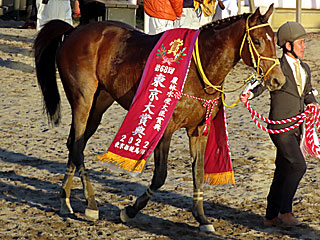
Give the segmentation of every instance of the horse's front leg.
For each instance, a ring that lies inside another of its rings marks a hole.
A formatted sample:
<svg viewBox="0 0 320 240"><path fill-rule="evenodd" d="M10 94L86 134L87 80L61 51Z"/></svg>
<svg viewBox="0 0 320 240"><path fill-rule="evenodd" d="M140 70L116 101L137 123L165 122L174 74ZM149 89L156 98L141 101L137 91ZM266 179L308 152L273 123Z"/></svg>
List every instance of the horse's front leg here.
<svg viewBox="0 0 320 240"><path fill-rule="evenodd" d="M204 158L207 140L207 136L202 136L200 128L196 128L195 130L188 130L189 141L190 145L190 150L193 161L192 165L193 183L193 204L192 213L195 218L200 224L200 231L207 232L215 232L214 228L210 221L209 221L205 215L203 207L203 194L204 172Z"/></svg>
<svg viewBox="0 0 320 240"><path fill-rule="evenodd" d="M136 201L133 206L129 206L121 211L120 216L122 222L127 222L136 216L140 210L142 210L147 204L151 197L165 182L167 175L167 165L168 155L172 133L165 133L160 141L154 151L154 158L155 166L154 173L151 184L144 194L141 195Z"/></svg>

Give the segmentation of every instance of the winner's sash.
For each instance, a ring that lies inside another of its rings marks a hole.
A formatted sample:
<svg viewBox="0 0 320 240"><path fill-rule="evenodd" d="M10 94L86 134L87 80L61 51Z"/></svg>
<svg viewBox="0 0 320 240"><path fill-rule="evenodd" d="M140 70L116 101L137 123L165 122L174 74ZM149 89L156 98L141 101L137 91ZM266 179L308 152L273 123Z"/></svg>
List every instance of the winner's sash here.
<svg viewBox="0 0 320 240"><path fill-rule="evenodd" d="M114 167L131 172L131 174L140 174L144 168L147 159L154 149L161 138L171 117L178 100L175 96L176 91L182 92L184 84L187 74L196 38L197 38L200 30L184 29L174 29L164 32L161 38L156 45L149 56L141 81L128 113L123 121L122 125L109 148L106 154L99 156L100 160Z"/></svg>

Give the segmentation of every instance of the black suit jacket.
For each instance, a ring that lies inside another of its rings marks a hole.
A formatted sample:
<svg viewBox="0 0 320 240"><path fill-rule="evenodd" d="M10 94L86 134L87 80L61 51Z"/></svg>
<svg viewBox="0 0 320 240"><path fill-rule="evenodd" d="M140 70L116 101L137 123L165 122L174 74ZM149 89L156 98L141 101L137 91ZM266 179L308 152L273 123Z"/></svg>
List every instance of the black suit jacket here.
<svg viewBox="0 0 320 240"><path fill-rule="evenodd" d="M311 77L310 69L308 65L301 61L301 64L305 71L307 76L302 96L299 95L297 85L291 68L284 55L283 55L280 61L281 68L285 77L286 81L280 90L270 91L271 103L270 108L269 119L274 120L282 120L296 116L304 111L304 105L317 102L312 92ZM256 87L252 91L255 97L261 94L266 88L261 84ZM279 129L290 126L296 122L291 123L276 125L269 124L267 128L274 129ZM299 128L297 128L293 131L299 131Z"/></svg>

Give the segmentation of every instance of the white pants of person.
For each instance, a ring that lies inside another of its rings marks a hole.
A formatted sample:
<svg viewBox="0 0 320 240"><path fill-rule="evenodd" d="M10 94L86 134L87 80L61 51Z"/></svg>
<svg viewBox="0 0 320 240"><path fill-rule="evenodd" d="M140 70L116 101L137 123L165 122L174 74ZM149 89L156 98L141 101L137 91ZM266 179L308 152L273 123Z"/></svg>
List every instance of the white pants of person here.
<svg viewBox="0 0 320 240"><path fill-rule="evenodd" d="M211 23L213 20L213 16L206 16L202 13L200 21L200 26L202 26L206 24Z"/></svg>
<svg viewBox="0 0 320 240"><path fill-rule="evenodd" d="M175 27L174 23L175 21L168 20L156 18L149 16L149 30L148 34L150 34L152 35L160 33L170 29L172 29Z"/></svg>
<svg viewBox="0 0 320 240"><path fill-rule="evenodd" d="M36 0L38 14L37 12L37 30L39 31L43 26L43 25L51 20L55 19L59 19L64 21L70 24L71 25L73 25L72 18L72 11L71 7L70 0L48 0L48 4L44 4L43 5L42 0Z"/></svg>
<svg viewBox="0 0 320 240"><path fill-rule="evenodd" d="M180 20L177 21L178 25L179 28L183 28L198 29L202 26L208 23L212 22L213 16L205 16L203 12L202 12L200 8L195 11L194 8L183 8L183 13Z"/></svg>
<svg viewBox="0 0 320 240"><path fill-rule="evenodd" d="M200 26L200 19L201 21L200 15L200 11L195 11L194 8L183 8L183 12L180 20L177 20L178 26L179 28L183 28L198 29Z"/></svg>

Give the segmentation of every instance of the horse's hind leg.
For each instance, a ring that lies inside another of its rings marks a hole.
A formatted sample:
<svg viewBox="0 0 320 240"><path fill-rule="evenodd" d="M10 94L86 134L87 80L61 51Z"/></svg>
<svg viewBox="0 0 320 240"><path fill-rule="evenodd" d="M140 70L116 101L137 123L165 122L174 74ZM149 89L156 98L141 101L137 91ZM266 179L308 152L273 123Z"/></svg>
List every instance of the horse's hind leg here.
<svg viewBox="0 0 320 240"><path fill-rule="evenodd" d="M151 184L144 194L141 195L136 201L133 206L129 206L121 211L120 216L122 222L127 222L136 216L140 210L144 208L147 204L152 195L164 184L167 176L167 165L168 155L172 133L167 134L165 133L160 141L154 151L154 158L155 166L154 173Z"/></svg>
<svg viewBox="0 0 320 240"><path fill-rule="evenodd" d="M108 94L106 98L110 101L105 100L104 97L99 98L100 94L95 93L96 89L94 88L87 87L85 91L74 89L68 97L72 110L72 123L67 145L69 150L69 156L68 165L65 176L60 195L61 199L61 208L60 212L63 214L68 213L73 213L69 201L73 174L76 168L79 172L79 173L83 186L85 197L87 201L86 216L87 216L93 219L98 219L99 212L94 195L94 191L89 179L84 163L84 157L83 152L87 141L94 132L100 122L103 113L107 107L111 105L113 101ZM102 108L99 103L104 100L106 107ZM100 120L94 125L93 123L96 119Z"/></svg>
<svg viewBox="0 0 320 240"><path fill-rule="evenodd" d="M73 212L72 208L70 204L70 195L72 183L72 179L76 168L75 165L70 162L70 160L69 159L65 173L65 176L64 176L62 188L60 194L61 207L60 208L60 214L65 215L69 214L73 214Z"/></svg>
<svg viewBox="0 0 320 240"><path fill-rule="evenodd" d="M84 135L85 145L91 136L93 135L101 121L103 113L113 104L114 100L107 92L98 90L96 93L92 109L91 110ZM87 206L85 214L88 218L98 219L98 208L97 208L93 189L91 185L90 181L83 164L83 167L79 171L84 191L84 194L87 201Z"/></svg>
<svg viewBox="0 0 320 240"><path fill-rule="evenodd" d="M195 218L200 224L200 231L209 232L215 232L213 225L209 221L205 215L203 207L203 194L204 172L204 158L207 140L207 136L202 136L199 128L195 129L197 130L188 131L191 155L193 159L192 167L193 181L193 206L192 213Z"/></svg>
<svg viewBox="0 0 320 240"><path fill-rule="evenodd" d="M109 93L103 90L99 89L98 89L95 95L94 101L93 104L87 124L84 136L85 136L85 141L87 142L92 135L94 134L98 127L101 121L103 115L106 110L113 104L114 100Z"/></svg>

